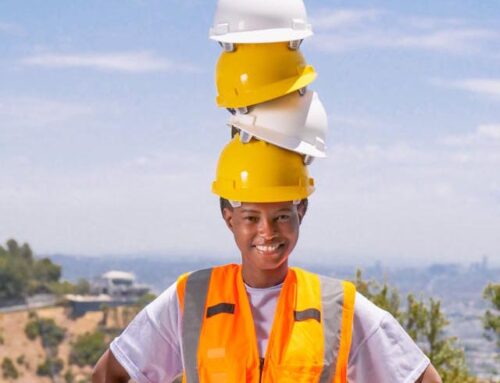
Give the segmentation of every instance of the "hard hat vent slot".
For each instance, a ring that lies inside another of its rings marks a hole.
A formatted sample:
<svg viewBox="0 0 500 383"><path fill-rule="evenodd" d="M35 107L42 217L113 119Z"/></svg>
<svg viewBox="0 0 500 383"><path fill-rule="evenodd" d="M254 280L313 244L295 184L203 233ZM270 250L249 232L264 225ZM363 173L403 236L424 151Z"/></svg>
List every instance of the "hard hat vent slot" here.
<svg viewBox="0 0 500 383"><path fill-rule="evenodd" d="M292 29L297 30L304 30L307 28L307 24L304 20L300 19L292 19Z"/></svg>
<svg viewBox="0 0 500 383"><path fill-rule="evenodd" d="M222 24L217 24L213 29L213 33L216 35L221 35L229 33L229 24L227 23L220 23Z"/></svg>

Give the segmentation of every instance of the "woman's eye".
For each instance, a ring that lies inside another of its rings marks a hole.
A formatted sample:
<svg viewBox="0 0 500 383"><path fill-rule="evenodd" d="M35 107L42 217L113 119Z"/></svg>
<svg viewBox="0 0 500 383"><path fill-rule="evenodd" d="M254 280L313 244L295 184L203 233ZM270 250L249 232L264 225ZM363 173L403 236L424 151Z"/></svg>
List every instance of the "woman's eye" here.
<svg viewBox="0 0 500 383"><path fill-rule="evenodd" d="M290 218L290 216L288 215L281 215L279 216L278 217L278 221L280 222L284 222L289 220Z"/></svg>
<svg viewBox="0 0 500 383"><path fill-rule="evenodd" d="M258 218L254 216L246 216L248 217L244 217L243 219L248 222L253 223L257 222Z"/></svg>

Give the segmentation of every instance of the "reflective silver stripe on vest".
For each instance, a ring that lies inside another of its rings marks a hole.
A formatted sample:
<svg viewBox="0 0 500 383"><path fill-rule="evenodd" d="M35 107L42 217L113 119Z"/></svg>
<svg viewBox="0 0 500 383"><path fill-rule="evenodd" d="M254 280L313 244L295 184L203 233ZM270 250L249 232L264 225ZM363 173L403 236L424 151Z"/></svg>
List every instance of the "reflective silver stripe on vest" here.
<svg viewBox="0 0 500 383"><path fill-rule="evenodd" d="M192 273L188 275L185 288L184 301L184 310L182 320L182 342L183 350L184 368L187 383L198 383L199 381L197 354L201 330L202 322L205 315L204 310L212 269L204 269Z"/></svg>
<svg viewBox="0 0 500 383"><path fill-rule="evenodd" d="M334 378L339 350L340 344L342 315L342 311L344 299L343 286L340 280L319 276L321 289L322 311L322 323L324 335L324 355L323 368L319 382L322 383L332 383Z"/></svg>

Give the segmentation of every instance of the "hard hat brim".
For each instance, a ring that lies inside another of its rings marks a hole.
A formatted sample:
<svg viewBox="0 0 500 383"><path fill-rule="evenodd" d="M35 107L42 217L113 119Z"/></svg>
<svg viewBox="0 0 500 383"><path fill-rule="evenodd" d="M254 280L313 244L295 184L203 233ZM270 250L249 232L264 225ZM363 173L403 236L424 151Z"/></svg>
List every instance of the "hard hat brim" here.
<svg viewBox="0 0 500 383"><path fill-rule="evenodd" d="M326 154L325 150L320 150L315 146L296 137L291 137L281 133L272 130L257 126L249 128L240 123L232 123L232 125L240 129L261 140L263 140L280 147L302 154L320 158L325 158Z"/></svg>
<svg viewBox="0 0 500 383"><path fill-rule="evenodd" d="M290 28L282 28L259 30L251 31L233 32L217 35L213 27L210 29L209 36L210 39L223 43L233 43L237 44L256 43L268 43L292 41L304 39L313 35L313 32L309 25L308 29L298 30Z"/></svg>
<svg viewBox="0 0 500 383"><path fill-rule="evenodd" d="M232 182L228 181L226 185L222 180L212 182L212 193L229 200L236 200L241 202L258 203L264 203L281 202L299 200L306 198L312 194L315 191L313 179L310 179L310 184L299 188L295 186L289 187L274 187L252 188L251 190L235 189Z"/></svg>

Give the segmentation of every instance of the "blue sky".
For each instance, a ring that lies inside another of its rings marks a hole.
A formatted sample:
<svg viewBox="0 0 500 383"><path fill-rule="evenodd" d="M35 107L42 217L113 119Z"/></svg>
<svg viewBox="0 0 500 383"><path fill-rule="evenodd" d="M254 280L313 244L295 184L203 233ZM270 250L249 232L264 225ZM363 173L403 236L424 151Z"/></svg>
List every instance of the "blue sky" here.
<svg viewBox="0 0 500 383"><path fill-rule="evenodd" d="M207 37L216 2L198 0L49 2L8 0L0 2L0 242L10 237L29 242L38 253L109 254L184 254L229 257L238 252L221 220L217 200L209 191L218 155L229 137L226 112L215 107L214 67L221 49ZM500 5L495 1L398 2L394 1L305 1L315 34L304 42L301 50L320 75L310 88L318 91L330 117L328 158L314 162L309 169L317 184L294 256L303 261L355 262L368 263L378 259L385 263L472 262L487 254L494 263L500 263Z"/></svg>

